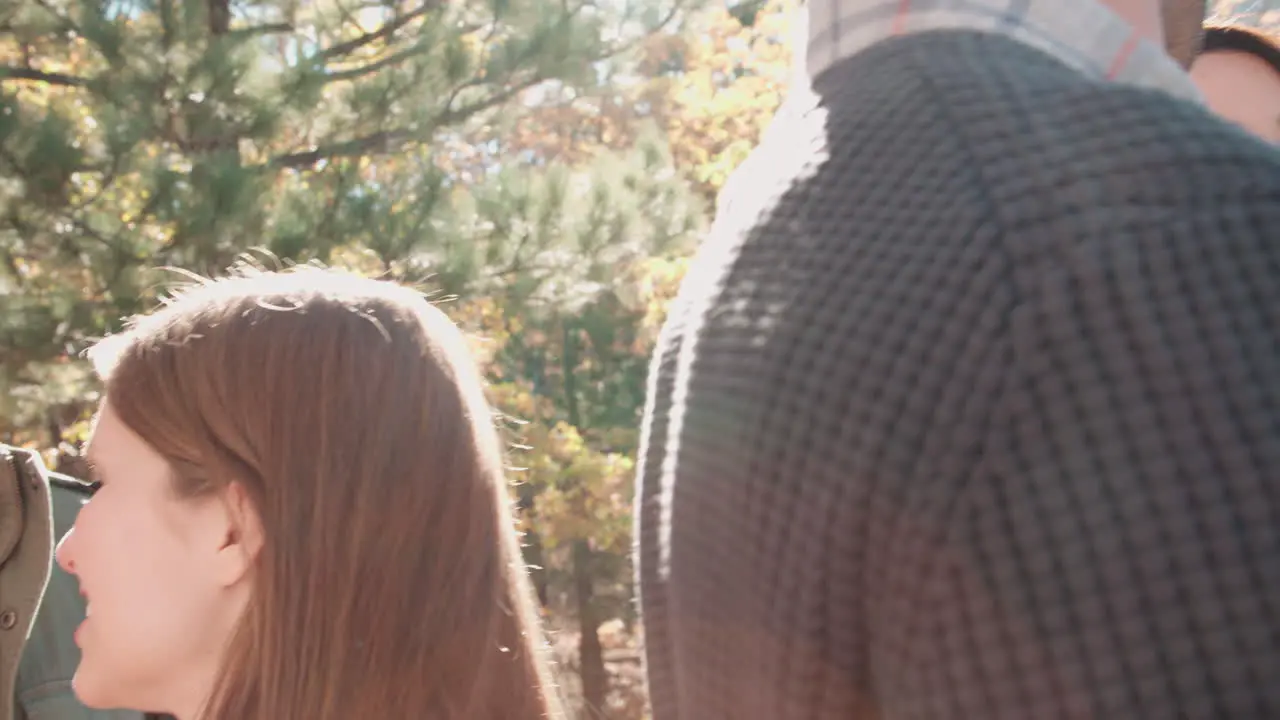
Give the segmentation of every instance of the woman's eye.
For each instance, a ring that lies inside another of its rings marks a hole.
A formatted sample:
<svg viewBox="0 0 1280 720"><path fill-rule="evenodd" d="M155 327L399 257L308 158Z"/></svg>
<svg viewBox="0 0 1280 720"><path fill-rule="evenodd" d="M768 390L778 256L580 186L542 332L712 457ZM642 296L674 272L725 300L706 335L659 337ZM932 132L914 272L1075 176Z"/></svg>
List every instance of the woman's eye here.
<svg viewBox="0 0 1280 720"><path fill-rule="evenodd" d="M87 463L86 484L91 496L103 487L103 485L98 467L91 462Z"/></svg>

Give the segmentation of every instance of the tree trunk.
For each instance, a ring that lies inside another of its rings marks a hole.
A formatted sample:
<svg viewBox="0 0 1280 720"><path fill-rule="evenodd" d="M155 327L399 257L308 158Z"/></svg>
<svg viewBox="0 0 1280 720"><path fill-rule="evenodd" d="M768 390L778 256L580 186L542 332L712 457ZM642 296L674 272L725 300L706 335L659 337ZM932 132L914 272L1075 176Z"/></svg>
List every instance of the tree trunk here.
<svg viewBox="0 0 1280 720"><path fill-rule="evenodd" d="M547 607L549 600L549 588L544 550L540 537L536 532L530 532L527 537L526 557L530 568L531 580L540 606Z"/></svg>
<svg viewBox="0 0 1280 720"><path fill-rule="evenodd" d="M606 717L604 710L608 687L608 679L603 659L603 652L598 633L600 622L596 612L594 596L593 553L587 540L576 540L573 544L573 567L580 633L579 650L580 672L584 705L580 717L584 720L601 720Z"/></svg>
<svg viewBox="0 0 1280 720"><path fill-rule="evenodd" d="M573 572L580 633L579 648L580 674L584 706L580 715L583 720L602 720L605 716L604 711L608 682L598 630L600 623L595 602L593 552L587 539L577 539L572 544ZM577 349L577 326L571 322L566 322L563 333L564 349L562 358L564 375L566 406L569 422L581 432L583 428L576 391Z"/></svg>
<svg viewBox="0 0 1280 720"><path fill-rule="evenodd" d="M546 573L544 547L539 534L533 527L529 527L524 537L523 555L526 563L529 567L531 580L540 606L546 607L549 599L547 571ZM533 515L537 495L532 485L524 482L518 489L518 510L531 521L536 520ZM537 522L529 522L527 526L534 526Z"/></svg>
<svg viewBox="0 0 1280 720"><path fill-rule="evenodd" d="M225 35L229 31L231 16L231 5L230 0L208 0L207 4L208 16L208 26L211 34L217 36Z"/></svg>

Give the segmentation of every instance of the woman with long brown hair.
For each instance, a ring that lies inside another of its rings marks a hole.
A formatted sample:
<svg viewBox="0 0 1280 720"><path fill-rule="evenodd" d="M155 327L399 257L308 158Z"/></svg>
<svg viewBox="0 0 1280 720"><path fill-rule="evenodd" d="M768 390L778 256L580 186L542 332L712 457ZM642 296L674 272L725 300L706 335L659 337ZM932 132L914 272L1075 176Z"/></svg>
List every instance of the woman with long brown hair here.
<svg viewBox="0 0 1280 720"><path fill-rule="evenodd" d="M87 452L101 486L58 549L58 563L78 579L90 609L76 636L83 656L73 684L85 704L169 713L181 720L530 720L559 716L503 475L501 448L475 365L456 326L417 292L394 284L308 268L279 273L248 271L193 286L90 351L106 390Z"/></svg>

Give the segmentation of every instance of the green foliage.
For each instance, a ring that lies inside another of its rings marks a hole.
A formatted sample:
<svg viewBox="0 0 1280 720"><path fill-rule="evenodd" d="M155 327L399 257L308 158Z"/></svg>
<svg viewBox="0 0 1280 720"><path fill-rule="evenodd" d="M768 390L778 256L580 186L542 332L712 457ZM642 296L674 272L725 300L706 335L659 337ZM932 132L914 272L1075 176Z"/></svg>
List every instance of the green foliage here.
<svg viewBox="0 0 1280 720"><path fill-rule="evenodd" d="M99 387L79 354L91 341L118 328L123 317L149 309L168 277L160 265L215 275L248 250L261 247L285 263L321 261L419 285L470 332L511 445L512 480L552 625L578 638L583 694L590 705L606 705L599 682L601 622L634 619L629 563L631 486L648 359L666 307L708 218L708 199L772 110L786 54L773 49L746 72L724 75L717 55L742 33L775 36L778 7L763 10L756 30L742 30L722 8L701 16L678 15L685 35L655 32L676 17L684 0L629 0L606 4L569 0L389 0L380 3L199 0L13 0L0 13L0 438L74 456Z"/></svg>
<svg viewBox="0 0 1280 720"><path fill-rule="evenodd" d="M552 80L567 85L593 81L597 69L628 43L654 30L638 21L658 0L643 8L546 0L396 1L374 4L335 1L317 3L142 0L102 3L85 0L16 0L0 16L0 267L2 276L26 306L46 308L7 322L8 339L50 336L49 325L66 323L70 342L82 344L154 292L135 268L170 264L209 274L220 270L247 247L262 246L289 260L325 259L337 244L366 242L388 261L433 243L437 204L467 179L445 176L436 148L442 139L471 130L500 108L521 110L525 91ZM58 303L44 303L38 271L80 291ZM95 305L87 326L72 315L83 305ZM10 374L23 374L17 357L5 357ZM46 360L63 349L45 342Z"/></svg>
<svg viewBox="0 0 1280 720"><path fill-rule="evenodd" d="M765 0L743 0L739 2L729 4L728 12L745 27L750 27L754 26L759 14L766 4Z"/></svg>
<svg viewBox="0 0 1280 720"><path fill-rule="evenodd" d="M649 355L665 302L674 292L685 258L703 227L705 211L673 171L668 156L655 144L642 144L630 154L606 156L583 169L500 173L462 204L472 215L454 219L455 246L468 248L470 265L490 269L449 290L461 297L453 314L476 332L478 353L485 359L496 407L515 421L512 438L527 449L513 452L513 463L527 468L519 477L539 499L533 509L541 538L551 550L574 540L590 540L598 550L624 555L629 545L631 474Z"/></svg>

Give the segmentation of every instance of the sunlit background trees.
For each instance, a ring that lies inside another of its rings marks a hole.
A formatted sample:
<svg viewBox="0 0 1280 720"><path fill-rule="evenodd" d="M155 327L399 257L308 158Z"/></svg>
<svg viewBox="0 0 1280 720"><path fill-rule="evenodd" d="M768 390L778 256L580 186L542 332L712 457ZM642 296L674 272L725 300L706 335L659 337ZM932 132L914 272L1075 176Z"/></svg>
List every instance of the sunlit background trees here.
<svg viewBox="0 0 1280 720"><path fill-rule="evenodd" d="M78 475L79 452L99 388L80 354L90 341L119 327L122 317L148 308L174 276L160 265L214 275L248 252L266 263L319 262L412 283L430 293L471 334L510 445L512 491L520 506L539 596L560 653L563 684L584 718L640 718L644 712L629 550L634 460L648 357L666 307L711 216L717 190L757 140L791 81L792 5L788 0L747 0L738 4L689 0L11 0L0 7L0 441L41 448L51 466ZM1279 20L1265 2L1222 0L1218 12L1258 23Z"/></svg>

